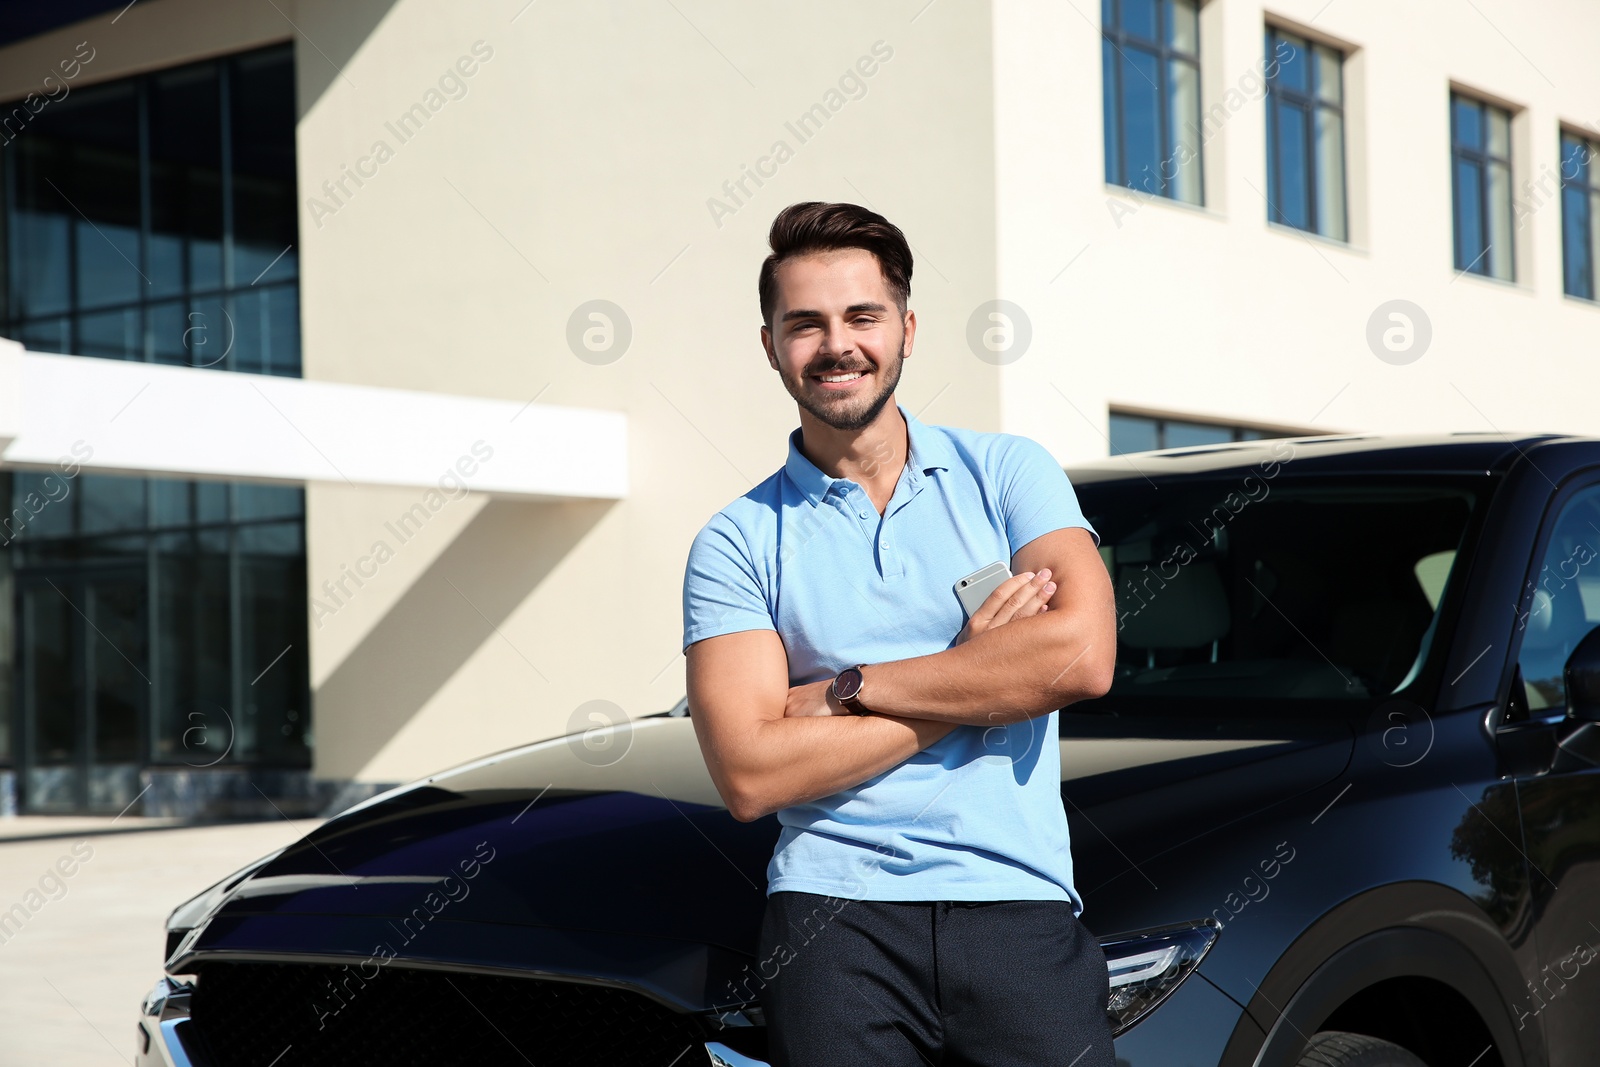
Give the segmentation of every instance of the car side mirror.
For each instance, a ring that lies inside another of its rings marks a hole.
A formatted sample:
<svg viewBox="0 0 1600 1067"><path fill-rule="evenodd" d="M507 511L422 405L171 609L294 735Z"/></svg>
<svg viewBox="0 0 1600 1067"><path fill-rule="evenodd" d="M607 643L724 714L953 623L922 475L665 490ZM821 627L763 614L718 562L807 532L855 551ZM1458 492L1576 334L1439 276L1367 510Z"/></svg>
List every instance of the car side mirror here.
<svg viewBox="0 0 1600 1067"><path fill-rule="evenodd" d="M1600 722L1600 625L1588 633L1577 645L1566 661L1563 672L1565 685L1567 718L1572 721L1588 723Z"/></svg>

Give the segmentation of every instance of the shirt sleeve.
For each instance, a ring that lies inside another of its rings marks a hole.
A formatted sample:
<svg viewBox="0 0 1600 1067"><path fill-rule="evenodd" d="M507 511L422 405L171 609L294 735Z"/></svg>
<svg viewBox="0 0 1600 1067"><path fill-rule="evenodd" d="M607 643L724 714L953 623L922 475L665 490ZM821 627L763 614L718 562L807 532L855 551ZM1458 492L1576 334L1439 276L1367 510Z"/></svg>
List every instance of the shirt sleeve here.
<svg viewBox="0 0 1600 1067"><path fill-rule="evenodd" d="M1000 490L999 497L1012 555L1038 536L1066 527L1081 527L1089 531L1098 549L1100 537L1081 510L1075 491L1067 475L1045 448L1032 439L1013 435L1003 454L999 479Z"/></svg>
<svg viewBox="0 0 1600 1067"><path fill-rule="evenodd" d="M729 633L758 629L777 630L746 540L737 526L722 513L717 513L696 536L689 551L683 587L683 650L702 639Z"/></svg>

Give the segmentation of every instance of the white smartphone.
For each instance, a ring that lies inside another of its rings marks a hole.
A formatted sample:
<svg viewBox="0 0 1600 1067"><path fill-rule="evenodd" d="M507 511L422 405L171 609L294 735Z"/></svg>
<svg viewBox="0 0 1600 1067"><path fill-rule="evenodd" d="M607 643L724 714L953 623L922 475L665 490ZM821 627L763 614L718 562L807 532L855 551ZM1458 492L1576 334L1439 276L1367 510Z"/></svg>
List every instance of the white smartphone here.
<svg viewBox="0 0 1600 1067"><path fill-rule="evenodd" d="M969 618L989 597L999 586L1012 576L1006 563L1000 561L996 561L960 579L955 583L954 590Z"/></svg>

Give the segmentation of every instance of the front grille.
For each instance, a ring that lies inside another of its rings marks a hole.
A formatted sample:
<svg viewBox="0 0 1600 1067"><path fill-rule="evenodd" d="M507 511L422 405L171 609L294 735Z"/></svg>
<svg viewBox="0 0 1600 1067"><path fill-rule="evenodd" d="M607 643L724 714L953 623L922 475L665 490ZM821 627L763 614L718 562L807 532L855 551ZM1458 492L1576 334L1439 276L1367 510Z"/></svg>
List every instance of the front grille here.
<svg viewBox="0 0 1600 1067"><path fill-rule="evenodd" d="M619 1067L682 1067L703 1062L703 1054L685 1051L705 1042L700 1023L636 992L591 984L405 968L255 963L215 963L199 966L191 1016L210 1063L218 1067L384 1067L468 1065L475 1067L563 1067L602 1064Z"/></svg>

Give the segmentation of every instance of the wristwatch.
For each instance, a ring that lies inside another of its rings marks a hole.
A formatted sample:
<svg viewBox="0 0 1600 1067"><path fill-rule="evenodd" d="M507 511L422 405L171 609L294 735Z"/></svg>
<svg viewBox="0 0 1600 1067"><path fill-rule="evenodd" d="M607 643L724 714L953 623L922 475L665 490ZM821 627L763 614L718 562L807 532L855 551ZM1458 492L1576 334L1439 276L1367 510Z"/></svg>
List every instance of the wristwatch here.
<svg viewBox="0 0 1600 1067"><path fill-rule="evenodd" d="M831 691L833 695L845 709L856 715L863 715L871 713L871 709L866 708L861 702L859 698L863 685L863 676L860 669L866 664L859 664L840 671L832 682Z"/></svg>

